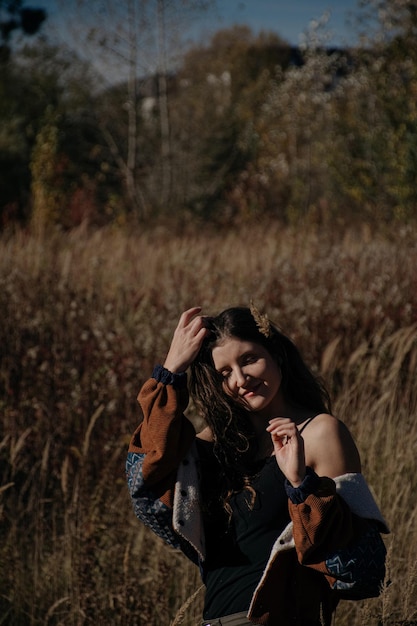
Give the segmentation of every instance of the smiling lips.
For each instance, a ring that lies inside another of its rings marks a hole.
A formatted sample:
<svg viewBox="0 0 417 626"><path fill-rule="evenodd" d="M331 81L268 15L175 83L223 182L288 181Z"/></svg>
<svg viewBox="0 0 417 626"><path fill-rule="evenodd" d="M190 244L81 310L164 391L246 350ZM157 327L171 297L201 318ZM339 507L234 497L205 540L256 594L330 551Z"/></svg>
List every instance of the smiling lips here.
<svg viewBox="0 0 417 626"><path fill-rule="evenodd" d="M242 397L246 397L245 398L254 396L261 385L262 383L260 382L256 384L249 389L245 389L241 395Z"/></svg>

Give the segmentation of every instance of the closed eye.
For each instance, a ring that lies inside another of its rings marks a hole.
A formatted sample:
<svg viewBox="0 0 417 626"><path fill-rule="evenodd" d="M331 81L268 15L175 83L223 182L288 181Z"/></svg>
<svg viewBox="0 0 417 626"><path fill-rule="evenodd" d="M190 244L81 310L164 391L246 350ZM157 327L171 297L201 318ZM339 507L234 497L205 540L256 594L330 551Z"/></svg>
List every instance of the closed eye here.
<svg viewBox="0 0 417 626"><path fill-rule="evenodd" d="M248 354L243 357L242 362L243 365L254 363L258 360L258 357L256 355L252 354Z"/></svg>

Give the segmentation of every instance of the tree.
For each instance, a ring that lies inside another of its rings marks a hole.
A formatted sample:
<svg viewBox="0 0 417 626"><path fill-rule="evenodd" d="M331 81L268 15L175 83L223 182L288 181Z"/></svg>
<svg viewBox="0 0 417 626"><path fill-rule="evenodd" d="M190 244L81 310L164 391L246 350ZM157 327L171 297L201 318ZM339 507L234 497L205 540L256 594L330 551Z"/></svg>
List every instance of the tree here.
<svg viewBox="0 0 417 626"><path fill-rule="evenodd" d="M130 210L142 219L148 216L152 211L170 204L172 192L172 158L170 108L169 104L171 79L182 45L183 36L192 17L210 6L211 0L125 0L116 4L107 0L101 0L93 5L87 2L81 3L80 10L85 12L85 19L80 12L76 18L91 23L91 11L94 11L94 28L88 33L89 56L95 59L94 65L98 73L102 74L108 86L108 93L112 94L113 108L105 104L98 113L103 136L113 156L113 161L124 181L127 204ZM116 93L120 98L117 109L115 98Z"/></svg>
<svg viewBox="0 0 417 626"><path fill-rule="evenodd" d="M363 41L364 45L357 55L357 71L350 77L343 98L338 101L336 110L339 141L339 158L333 162L333 168L339 188L351 205L371 218L380 220L409 219L416 216L417 192L415 182L417 175L417 4L409 0L364 0L360 3L365 10L363 28L368 34Z"/></svg>
<svg viewBox="0 0 417 626"><path fill-rule="evenodd" d="M343 81L339 76L345 60L342 52L323 49L305 51L302 63L288 68L285 72L279 71L271 84L257 127L259 142L257 178L263 183L258 188L265 210L283 220L296 221L313 213L320 213L329 200L330 185L329 160L333 148L335 119L332 114L333 101Z"/></svg>
<svg viewBox="0 0 417 626"><path fill-rule="evenodd" d="M109 160L108 149L101 143L94 113L96 88L86 63L77 58L75 54L65 49L41 43L33 47L21 49L15 53L8 63L0 66L0 212L3 225L13 220L28 221L30 217L31 195L38 215L41 206L40 197L60 197L59 208L57 203L42 208L43 215L48 217L47 221L56 221L61 225L68 226L74 223L71 211L80 213L81 206L76 207L74 197L83 195L88 189L89 200L84 202L86 211L91 210L94 203L93 196L103 203L103 212L108 208L104 190L113 193L115 182L113 174L106 166Z"/></svg>
<svg viewBox="0 0 417 626"><path fill-rule="evenodd" d="M12 33L20 29L25 35L33 35L38 32L47 15L46 10L39 8L35 8L23 7L22 0L0 0L0 33L1 37L0 44L0 62L4 62L9 59L10 53L10 42Z"/></svg>
<svg viewBox="0 0 417 626"><path fill-rule="evenodd" d="M262 110L271 79L279 65L287 66L291 59L291 47L274 34L266 33L256 34L247 26L237 26L216 32L207 44L192 47L186 54L177 74L177 90L172 100L173 140L176 157L175 191L178 205L182 204L195 214L206 218L215 216L222 219L230 219L237 213L250 213L254 208L251 203L254 199L246 185L245 174L256 159L258 144L256 124Z"/></svg>

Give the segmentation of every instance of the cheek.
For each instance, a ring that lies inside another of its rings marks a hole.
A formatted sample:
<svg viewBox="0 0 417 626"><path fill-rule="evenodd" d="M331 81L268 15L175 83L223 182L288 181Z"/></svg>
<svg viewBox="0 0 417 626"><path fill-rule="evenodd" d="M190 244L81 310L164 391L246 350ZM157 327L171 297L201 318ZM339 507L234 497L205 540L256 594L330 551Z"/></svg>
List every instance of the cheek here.
<svg viewBox="0 0 417 626"><path fill-rule="evenodd" d="M223 380L221 384L222 389L224 393L229 394L230 394L230 392L227 380Z"/></svg>
<svg viewBox="0 0 417 626"><path fill-rule="evenodd" d="M225 392L228 390L229 386L229 378L227 377L219 376L217 380L217 382L221 389Z"/></svg>
<svg viewBox="0 0 417 626"><path fill-rule="evenodd" d="M228 385L228 381L224 381L222 384L222 390L224 394L228 398L230 398L235 403L241 406L245 406L245 403L237 391L233 391Z"/></svg>
<svg viewBox="0 0 417 626"><path fill-rule="evenodd" d="M222 389L225 395L226 395L229 397L235 397L235 395L231 389L230 389L228 381L223 381L222 384Z"/></svg>
<svg viewBox="0 0 417 626"><path fill-rule="evenodd" d="M282 376L281 371L280 369L276 369L273 375L269 380L270 380L271 387L272 385L277 391L281 388L282 382Z"/></svg>

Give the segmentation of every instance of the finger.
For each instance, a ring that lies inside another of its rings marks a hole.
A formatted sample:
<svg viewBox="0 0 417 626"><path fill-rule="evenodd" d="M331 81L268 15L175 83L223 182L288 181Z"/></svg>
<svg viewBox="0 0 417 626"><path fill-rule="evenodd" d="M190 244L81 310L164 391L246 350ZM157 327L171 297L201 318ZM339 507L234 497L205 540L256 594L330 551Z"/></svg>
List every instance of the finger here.
<svg viewBox="0 0 417 626"><path fill-rule="evenodd" d="M193 359L196 357L206 336L208 332L206 328L202 326L201 327L195 326L191 328L187 338L182 344L188 346L188 347L192 354Z"/></svg>
<svg viewBox="0 0 417 626"><path fill-rule="evenodd" d="M202 316L198 316L193 318L189 323L188 327L192 332L197 333L203 328L206 330L204 322L204 318Z"/></svg>
<svg viewBox="0 0 417 626"><path fill-rule="evenodd" d="M272 441L275 443L279 443L282 445L286 445L296 441L295 437L288 434L279 434L273 433L275 434L271 434Z"/></svg>
<svg viewBox="0 0 417 626"><path fill-rule="evenodd" d="M270 434L276 434L280 436L287 435L292 436L296 436L298 430L293 422L289 421L287 422L277 422L273 424L268 425L266 429Z"/></svg>
<svg viewBox="0 0 417 626"><path fill-rule="evenodd" d="M276 417L270 420L269 421L270 424L274 424L291 425L295 425L295 422L291 418L281 416L283 417Z"/></svg>
<svg viewBox="0 0 417 626"><path fill-rule="evenodd" d="M282 436L284 437L272 437L272 440L274 447L280 450L287 445L287 444L289 440L287 436Z"/></svg>
<svg viewBox="0 0 417 626"><path fill-rule="evenodd" d="M198 331L196 334L196 341L197 339L198 343L202 343L202 342L204 339L209 333L210 332L206 327L202 326Z"/></svg>
<svg viewBox="0 0 417 626"><path fill-rule="evenodd" d="M193 307L183 312L180 317L179 323L184 326L188 325L194 316L198 314L202 309L201 307Z"/></svg>

